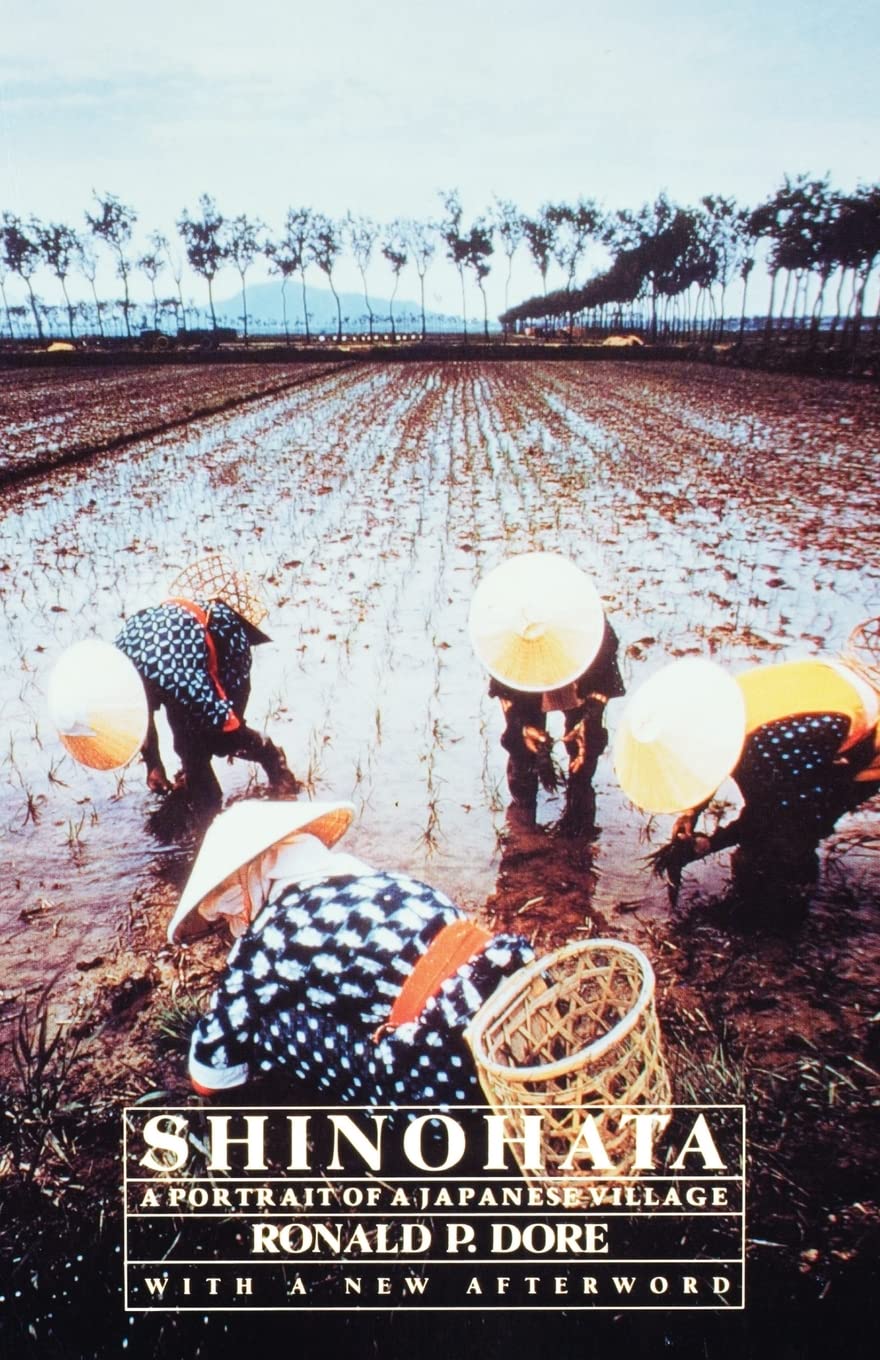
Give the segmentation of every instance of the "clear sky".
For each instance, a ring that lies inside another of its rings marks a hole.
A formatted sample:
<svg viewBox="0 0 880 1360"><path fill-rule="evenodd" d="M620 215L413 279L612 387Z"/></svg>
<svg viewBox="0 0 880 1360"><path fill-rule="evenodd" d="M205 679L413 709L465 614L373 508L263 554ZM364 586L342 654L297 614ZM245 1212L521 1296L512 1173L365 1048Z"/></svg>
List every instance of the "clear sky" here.
<svg viewBox="0 0 880 1360"><path fill-rule="evenodd" d="M113 192L139 211L138 231L172 230L179 211L207 190L228 215L246 211L278 229L288 206L307 205L337 217L349 209L387 222L397 214L429 218L439 211L438 189L458 187L468 220L485 210L497 194L531 213L543 202L593 197L608 208L640 205L663 189L682 204L719 192L752 204L775 189L786 172L825 173L842 189L880 178L878 96L880 5L857 0L838 6L824 0L475 0L374 0L373 6L348 0L36 0L28 6L4 0L0 61L0 208L80 226L93 189ZM439 264L428 275L430 302L458 311L455 276ZM515 262L511 300L538 290L539 278L524 253ZM489 284L495 311L500 306L504 271L500 257ZM400 297L416 295L415 280L403 275ZM340 274L341 287L358 285L353 268ZM217 293L235 292L231 272ZM374 292L384 283L377 266Z"/></svg>

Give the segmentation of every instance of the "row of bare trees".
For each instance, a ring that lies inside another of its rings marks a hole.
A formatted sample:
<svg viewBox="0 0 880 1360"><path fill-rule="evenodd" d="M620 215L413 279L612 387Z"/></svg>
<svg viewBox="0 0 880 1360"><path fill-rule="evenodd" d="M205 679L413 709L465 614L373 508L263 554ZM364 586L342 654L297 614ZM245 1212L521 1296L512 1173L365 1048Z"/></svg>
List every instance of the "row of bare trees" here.
<svg viewBox="0 0 880 1360"><path fill-rule="evenodd" d="M224 215L211 195L200 196L196 211L183 210L177 223L179 242L153 231L142 254L133 247L137 211L111 194L94 194L94 208L84 214L85 229L4 213L0 222L0 291L9 335L15 332L5 284L10 273L24 284L36 336L43 338L46 309L34 292L34 278L40 269L51 271L60 286L71 339L84 306L71 301L68 283L75 272L88 282L94 302L88 310L101 336L110 304L98 298L99 250L109 255L123 291L117 303L127 336L132 336L132 277L138 272L150 282L154 329L170 313L179 327L188 325L182 284L186 265L205 282L212 325L217 327L213 284L220 269L234 268L240 282L244 336L248 338L247 280L258 259L280 278L284 333L288 335L287 287L291 279L299 278L306 339L310 336L306 276L314 268L324 277L336 303L338 336L342 333L342 311L336 281L338 263L346 251L360 274L370 336L377 323L368 280L375 259L381 258L394 279L388 318L395 334L394 308L402 270L411 265L419 279L422 334L426 333L425 282L427 270L440 249L459 275L464 330L467 316L466 279L471 278L481 295L485 334L490 327L486 283L497 244L506 261L502 323L506 328L536 326L550 329L644 327L651 335L724 334L729 290L739 284L739 330L746 326L749 281L760 257L771 277L765 333L781 326L819 330L832 297L831 330L842 324L856 339L863 324L867 288L880 252L880 185L861 186L849 194L832 188L828 178L788 177L769 199L749 209L724 196L705 196L696 209L676 205L664 194L637 211L604 212L593 200L545 204L532 217L497 197L488 212L466 222L457 190L440 193L442 212L434 222L399 218L386 225L350 212L340 220L304 207L290 209L276 236L257 217ZM514 258L524 248L541 278L542 292L512 307L509 298ZM591 249L611 264L582 282ZM547 291L551 266L562 277L563 286ZM173 280L174 291L160 297L159 284L166 275Z"/></svg>
<svg viewBox="0 0 880 1360"><path fill-rule="evenodd" d="M828 178L812 179L804 175L786 179L776 192L754 208L739 207L731 197L705 196L696 209L677 206L664 194L637 212L619 212L606 217L593 214L593 205L581 205L567 220L559 208L545 207L528 230L538 230L539 246L528 240L533 254L540 249L545 266L552 258L566 270L566 286L547 293L546 268L541 268L544 292L504 311L501 319L507 326L543 324L551 329L644 327L653 337L707 334L717 339L724 335L729 289L736 284L740 288L738 329L741 336L746 325L749 284L760 250L771 282L763 332L798 329L815 336L824 322L832 334L842 326L856 342L863 327L867 288L880 255L880 185L860 186L850 194L833 189ZM599 240L613 256L609 267L576 287L574 262L581 247L581 227L587 239ZM837 279L830 314L828 305L831 280Z"/></svg>
<svg viewBox="0 0 880 1360"><path fill-rule="evenodd" d="M388 320L395 335L394 305L402 271L410 263L419 277L422 332L426 331L425 276L441 242L460 274L464 307L464 269L473 269L483 295L485 328L488 332L488 307L482 284L489 271L486 259L492 252L491 230L482 220L465 229L458 195L453 191L442 195L445 217L439 224L399 218L385 226L366 216L350 214L339 220L307 208L290 208L278 237L272 237L263 222L246 214L227 218L210 195L202 195L194 212L184 209L177 223L182 253L161 232L150 233L148 249L139 255L132 248L137 212L111 194L95 195L95 211L85 212L85 232L60 223L45 224L5 212L0 223L0 290L9 336L16 332L5 286L7 274L17 275L26 288L35 334L43 339L45 307L41 307L32 282L39 269L46 268L58 279L63 296L69 336L73 338L81 307L71 301L67 282L76 271L89 282L94 300L90 312L102 337L109 305L97 297L98 245L108 251L123 292L118 304L127 337L132 335L131 277L137 270L147 278L151 291L154 329L159 329L160 316L172 311L177 326L186 326L187 310L183 294L184 261L205 282L212 327L217 328L214 289L216 276L224 267L233 267L241 281L243 337L248 338L247 277L255 262L264 257L271 272L280 277L284 332L289 335L286 285L298 275L302 286L305 336L310 337L306 274L313 267L325 277L336 304L339 336L342 330L341 305L334 274L344 250L348 248L361 276L369 331L372 337L377 318L370 300L368 272L374 257L381 254L394 279ZM165 271L174 279L175 293L161 299L156 287Z"/></svg>

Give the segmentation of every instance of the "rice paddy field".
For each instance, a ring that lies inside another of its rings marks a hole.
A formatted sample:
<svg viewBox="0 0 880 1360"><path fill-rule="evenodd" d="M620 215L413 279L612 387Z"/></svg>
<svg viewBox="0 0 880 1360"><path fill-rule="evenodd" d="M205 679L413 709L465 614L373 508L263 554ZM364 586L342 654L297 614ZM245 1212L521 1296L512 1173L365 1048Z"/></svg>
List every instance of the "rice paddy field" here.
<svg viewBox="0 0 880 1360"><path fill-rule="evenodd" d="M182 951L163 945L163 929L191 863L201 829L170 827L137 762L118 775L83 770L64 754L45 711L47 676L65 646L89 635L112 640L129 614L161 599L176 572L208 549L223 549L263 582L272 642L255 650L249 721L283 746L310 799L353 799L358 815L346 843L360 857L431 881L484 921L519 930L545 949L588 934L628 938L645 948L657 971L661 1022L670 1047L677 1100L747 1101L752 1106L750 1260L770 1299L839 1303L863 1286L877 1242L878 1211L871 1197L869 1119L878 1096L878 799L842 822L824 847L821 881L804 916L780 925L771 910L744 925L726 911L729 864L723 855L688 869L675 904L644 860L669 834L671 818L648 819L627 803L614 781L609 750L598 765L596 837L575 842L553 834L559 799L543 794L536 831L509 826L500 715L466 636L469 601L480 576L509 554L537 548L567 554L594 577L621 642L621 667L629 690L675 656L708 655L731 669L840 649L854 624L880 612L880 397L871 385L653 362L450 360L446 362L302 366L248 365L0 373L4 471L33 471L0 491L0 925L4 937L0 1027L45 998L52 1022L81 1030L93 1079L121 1099L161 1086L182 1096L184 1059L155 1046L155 1015L204 995L224 956L212 940ZM266 793L261 773L242 763L216 765L227 800ZM612 740L623 701L607 709Z"/></svg>

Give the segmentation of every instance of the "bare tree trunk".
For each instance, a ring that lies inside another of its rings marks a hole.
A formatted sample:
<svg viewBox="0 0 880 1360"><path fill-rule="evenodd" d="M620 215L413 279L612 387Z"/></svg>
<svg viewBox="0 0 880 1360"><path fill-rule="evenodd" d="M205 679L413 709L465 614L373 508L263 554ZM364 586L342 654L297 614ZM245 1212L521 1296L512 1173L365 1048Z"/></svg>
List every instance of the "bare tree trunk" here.
<svg viewBox="0 0 880 1360"><path fill-rule="evenodd" d="M841 317L842 299L842 295L846 277L846 269L841 269L835 302L835 313L832 319L831 334L835 335Z"/></svg>
<svg viewBox="0 0 880 1360"><path fill-rule="evenodd" d="M369 335L372 340L374 332L374 314L369 300L365 270L359 266L359 271L361 275L363 287L364 298L367 309L369 322Z"/></svg>
<svg viewBox="0 0 880 1360"><path fill-rule="evenodd" d="M805 271L803 275L802 292L801 321L801 328L806 330L809 311L809 292L810 278L809 271Z"/></svg>
<svg viewBox="0 0 880 1360"><path fill-rule="evenodd" d="M289 342L289 332L286 299L287 275L282 275L281 292L282 303L283 323L286 342Z"/></svg>
<svg viewBox="0 0 880 1360"><path fill-rule="evenodd" d="M830 269L824 269L820 275L818 293L812 310L811 325L810 329L813 334L818 334L820 328L822 311L825 294L830 275Z"/></svg>
<svg viewBox="0 0 880 1360"><path fill-rule="evenodd" d="M743 288L741 308L739 334L740 342L744 335L746 315L746 305L748 290L748 275L743 279Z"/></svg>
<svg viewBox="0 0 880 1360"><path fill-rule="evenodd" d="M245 271L239 270L241 282L242 298L242 306L243 336L246 348L249 343L248 328L248 321L246 300Z"/></svg>
<svg viewBox="0 0 880 1360"><path fill-rule="evenodd" d="M130 311L131 306L128 282L128 271L120 255L119 270L119 274L123 284L123 294L124 294L122 306L127 338L131 338Z"/></svg>
<svg viewBox="0 0 880 1360"><path fill-rule="evenodd" d="M306 340L310 339L309 320L309 316L307 306L307 292L304 267L301 271L301 279L305 336Z"/></svg>
<svg viewBox="0 0 880 1360"><path fill-rule="evenodd" d="M717 336L719 342L723 341L725 330L725 325L726 285L722 285L720 296L720 312Z"/></svg>
<svg viewBox="0 0 880 1360"><path fill-rule="evenodd" d="M182 275L174 275L177 289L180 311L177 320L179 329L182 317L183 328L186 329L187 323L187 314L182 292Z"/></svg>
<svg viewBox="0 0 880 1360"><path fill-rule="evenodd" d="M792 275L790 270L786 272L786 278L782 301L780 307L780 322L784 323L786 316L786 311L790 289Z"/></svg>
<svg viewBox="0 0 880 1360"><path fill-rule="evenodd" d="M765 336L769 337L772 333L773 327L773 313L778 270L774 270L771 274L771 290L765 326Z"/></svg>
<svg viewBox="0 0 880 1360"><path fill-rule="evenodd" d="M0 280L0 296L2 296L3 305L6 315L7 323L9 330L10 338L15 338L15 333L12 318L5 290L5 281Z"/></svg>
<svg viewBox="0 0 880 1360"><path fill-rule="evenodd" d="M330 288L336 303L338 324L337 327L337 343L341 343L342 337L342 320L340 300L333 284L332 277L328 271L327 275Z"/></svg>
<svg viewBox="0 0 880 1360"><path fill-rule="evenodd" d="M95 312L100 337L104 338L104 333L102 316L100 303L97 295L94 278L90 278L90 285L93 295Z"/></svg>
<svg viewBox="0 0 880 1360"><path fill-rule="evenodd" d="M72 341L74 338L74 309L70 301L66 286L65 277L58 275L60 281L65 301L68 318L69 336Z"/></svg>
<svg viewBox="0 0 880 1360"><path fill-rule="evenodd" d="M874 258L867 261L859 277L859 282L853 326L853 348L858 347L864 312L864 300L869 278L874 266Z"/></svg>
<svg viewBox="0 0 880 1360"><path fill-rule="evenodd" d="M31 284L30 279L26 277L25 279L31 307L36 327L38 339L43 340L43 329L34 293Z"/></svg>
<svg viewBox="0 0 880 1360"><path fill-rule="evenodd" d="M426 336L426 324L425 301L425 272L419 273L420 287L421 315L421 332L423 340Z"/></svg>
<svg viewBox="0 0 880 1360"><path fill-rule="evenodd" d="M390 300L389 309L390 314L389 316L391 327L392 343L396 343L396 331L393 311L394 303L398 289L399 283L399 277L397 275ZM370 333L372 337L372 314L371 317L371 329Z"/></svg>

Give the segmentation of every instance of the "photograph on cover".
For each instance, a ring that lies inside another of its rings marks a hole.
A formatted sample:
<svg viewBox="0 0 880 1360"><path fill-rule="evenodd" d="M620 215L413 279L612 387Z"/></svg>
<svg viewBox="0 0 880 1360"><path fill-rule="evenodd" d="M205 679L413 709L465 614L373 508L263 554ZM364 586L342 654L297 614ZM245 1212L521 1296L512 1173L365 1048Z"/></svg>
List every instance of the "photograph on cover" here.
<svg viewBox="0 0 880 1360"><path fill-rule="evenodd" d="M593 3L286 6L275 0L134 6L50 1L7 19L0 63L0 857L0 1349L16 1357L211 1356L241 1342L375 1354L506 1356L516 1344L582 1357L630 1348L676 1356L797 1356L867 1347L880 1239L872 1129L880 1081L877 905L880 882L880 603L877 15L866 6L633 4L615 13Z"/></svg>

